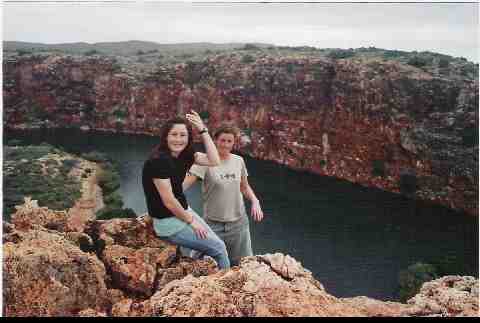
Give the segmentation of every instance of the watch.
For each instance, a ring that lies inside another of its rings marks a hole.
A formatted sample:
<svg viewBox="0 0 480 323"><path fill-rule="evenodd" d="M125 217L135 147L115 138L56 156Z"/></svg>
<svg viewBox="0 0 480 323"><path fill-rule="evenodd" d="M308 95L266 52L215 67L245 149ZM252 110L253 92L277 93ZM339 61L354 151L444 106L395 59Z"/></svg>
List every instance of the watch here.
<svg viewBox="0 0 480 323"><path fill-rule="evenodd" d="M205 128L198 133L201 134L208 132L208 130L209 129Z"/></svg>

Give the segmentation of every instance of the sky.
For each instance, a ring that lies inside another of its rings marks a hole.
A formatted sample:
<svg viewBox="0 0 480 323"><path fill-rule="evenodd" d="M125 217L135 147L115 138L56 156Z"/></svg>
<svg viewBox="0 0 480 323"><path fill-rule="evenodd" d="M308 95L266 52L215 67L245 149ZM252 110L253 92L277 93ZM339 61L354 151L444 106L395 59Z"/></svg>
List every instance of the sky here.
<svg viewBox="0 0 480 323"><path fill-rule="evenodd" d="M479 3L387 3L383 2L357 3L290 3L178 2L145 2L141 1L123 2L65 1L15 2L3 2L3 40L11 40L42 43L103 42L142 40L161 43L204 42L222 43L233 42L259 42L285 46L312 46L320 48L353 48L374 46L378 48L405 50L432 51L454 56L461 56L478 63L479 49Z"/></svg>

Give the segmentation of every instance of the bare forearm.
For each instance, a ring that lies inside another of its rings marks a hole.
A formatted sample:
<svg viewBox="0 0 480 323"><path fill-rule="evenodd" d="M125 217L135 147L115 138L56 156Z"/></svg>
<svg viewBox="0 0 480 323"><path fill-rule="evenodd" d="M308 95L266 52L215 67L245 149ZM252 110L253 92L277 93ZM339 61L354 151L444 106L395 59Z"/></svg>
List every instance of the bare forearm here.
<svg viewBox="0 0 480 323"><path fill-rule="evenodd" d="M176 217L183 221L187 223L191 223L193 218L192 217L190 213L185 210L178 200L174 198L174 199L169 200L165 205Z"/></svg>
<svg viewBox="0 0 480 323"><path fill-rule="evenodd" d="M201 134L202 140L204 144L205 148L206 154L210 162L215 165L219 165L220 163L220 158L216 147L209 133L205 132L205 133Z"/></svg>
<svg viewBox="0 0 480 323"><path fill-rule="evenodd" d="M242 192L246 198L250 200L253 204L255 202L259 202L259 201L251 187L248 184L242 191Z"/></svg>
<svg viewBox="0 0 480 323"><path fill-rule="evenodd" d="M182 184L182 188L183 192L187 191L195 182L197 178L196 176L193 176L189 174L187 174Z"/></svg>

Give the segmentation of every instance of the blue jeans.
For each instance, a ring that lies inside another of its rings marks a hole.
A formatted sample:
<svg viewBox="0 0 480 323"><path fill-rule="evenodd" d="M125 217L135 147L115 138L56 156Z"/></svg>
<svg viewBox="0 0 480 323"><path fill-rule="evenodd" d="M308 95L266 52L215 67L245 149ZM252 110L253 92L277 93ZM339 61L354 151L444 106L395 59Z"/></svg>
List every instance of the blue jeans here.
<svg viewBox="0 0 480 323"><path fill-rule="evenodd" d="M188 225L180 231L167 237L162 237L162 239L183 247L195 250L201 253L209 256L215 259L220 269L226 269L230 268L230 262L225 244L212 230L205 221L194 212L191 212L197 222L201 223L208 231L207 238L203 239L198 238L192 227Z"/></svg>

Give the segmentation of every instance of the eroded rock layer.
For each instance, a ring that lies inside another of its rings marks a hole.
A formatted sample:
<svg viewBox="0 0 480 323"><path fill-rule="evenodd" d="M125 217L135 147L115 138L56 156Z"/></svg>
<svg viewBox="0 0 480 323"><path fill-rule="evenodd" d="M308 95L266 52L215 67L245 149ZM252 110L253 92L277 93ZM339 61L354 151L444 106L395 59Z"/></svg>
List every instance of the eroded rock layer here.
<svg viewBox="0 0 480 323"><path fill-rule="evenodd" d="M156 135L166 118L195 109L208 120L208 126L213 129L224 121L233 121L242 131L241 150L256 158L275 161L293 168L344 179L357 183L436 202L474 215L478 214L478 79L433 75L418 68L393 61L345 59L336 60L304 57L289 58L260 57L247 64L234 54L211 57L199 62L160 67L150 73L135 73L121 67L112 59L98 57L36 56L12 58L4 62L4 121L6 126L16 128L73 126L85 129Z"/></svg>

